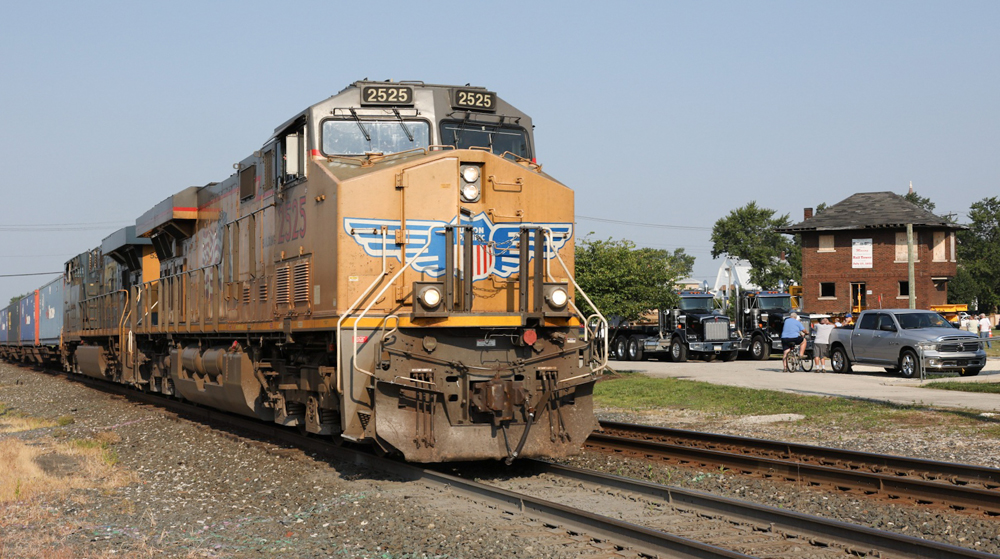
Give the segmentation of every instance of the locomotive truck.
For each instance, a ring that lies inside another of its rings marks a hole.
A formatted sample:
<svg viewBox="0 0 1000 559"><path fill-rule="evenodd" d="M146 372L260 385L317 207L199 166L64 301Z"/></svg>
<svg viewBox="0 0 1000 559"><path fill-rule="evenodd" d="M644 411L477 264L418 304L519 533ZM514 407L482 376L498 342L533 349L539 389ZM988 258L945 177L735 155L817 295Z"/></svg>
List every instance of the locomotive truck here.
<svg viewBox="0 0 1000 559"><path fill-rule="evenodd" d="M686 290L678 292L679 299L678 306L671 309L654 311L656 315L655 323L640 322L619 327L611 347L615 357L620 360L642 360L648 357L662 357L677 362L684 362L690 357L713 359L718 356L725 361L731 361L737 357L740 342L729 318L714 308L714 297L710 292Z"/></svg>
<svg viewBox="0 0 1000 559"><path fill-rule="evenodd" d="M404 82L359 81L288 119L225 180L179 190L98 245L65 263L60 360L67 370L294 427L309 433L365 443L417 462L566 456L577 453L595 425L591 396L596 374L606 365L606 350L595 340L607 324L599 313L583 316L574 301L574 214L574 192L542 171L536 161L531 118L485 88ZM37 341L20 338L3 349L11 359L28 360Z"/></svg>

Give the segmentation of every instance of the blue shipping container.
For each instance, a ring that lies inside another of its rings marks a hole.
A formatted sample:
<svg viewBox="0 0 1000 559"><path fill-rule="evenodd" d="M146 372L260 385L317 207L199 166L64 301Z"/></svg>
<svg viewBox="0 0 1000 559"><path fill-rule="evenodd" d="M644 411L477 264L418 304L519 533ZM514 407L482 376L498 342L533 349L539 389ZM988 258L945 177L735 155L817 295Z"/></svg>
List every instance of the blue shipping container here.
<svg viewBox="0 0 1000 559"><path fill-rule="evenodd" d="M37 290L23 297L20 302L20 314L21 318L20 333L20 338L21 345L33 345L36 343L37 313L36 299L37 295Z"/></svg>
<svg viewBox="0 0 1000 559"><path fill-rule="evenodd" d="M9 322L9 312L8 308L3 308L5 309L0 309L0 345L4 345L8 342Z"/></svg>
<svg viewBox="0 0 1000 559"><path fill-rule="evenodd" d="M59 345L63 322L63 277L61 276L55 280L41 287L38 292L39 302L39 338L38 342L42 345Z"/></svg>
<svg viewBox="0 0 1000 559"><path fill-rule="evenodd" d="M20 329L20 304L19 302L11 304L8 308L8 345L20 345L20 339L19 335Z"/></svg>

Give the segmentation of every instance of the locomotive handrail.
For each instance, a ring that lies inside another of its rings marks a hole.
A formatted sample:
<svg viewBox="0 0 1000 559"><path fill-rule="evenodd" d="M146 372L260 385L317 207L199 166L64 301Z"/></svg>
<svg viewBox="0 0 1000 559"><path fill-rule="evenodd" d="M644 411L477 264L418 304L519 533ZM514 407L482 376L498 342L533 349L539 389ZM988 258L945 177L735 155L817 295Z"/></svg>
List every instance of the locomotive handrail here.
<svg viewBox="0 0 1000 559"><path fill-rule="evenodd" d="M377 284L387 273L387 253L386 249L387 237L387 226L381 226L382 238L382 269L381 273L368 287L347 310L340 318L337 323L337 353L336 358L338 362L337 373L337 381L336 388L338 394L343 394L342 380L343 372L340 366L340 362L342 358L342 335L341 331L344 320L357 309L365 297L367 297ZM357 319L354 323L356 327Z"/></svg>
<svg viewBox="0 0 1000 559"><path fill-rule="evenodd" d="M356 370L375 378L374 374L362 368L357 365L357 334L358 324L371 308L380 298L385 292L406 270L410 268L431 245L431 236L434 230L444 228L443 224L438 226L433 226L428 229L428 241L420 251L410 259L407 262L386 284L372 300L355 320L353 327L353 350L352 369ZM383 258L385 254L385 246L383 243ZM405 257L405 249L403 253Z"/></svg>
<svg viewBox="0 0 1000 559"><path fill-rule="evenodd" d="M563 268L569 279L595 312L591 317L597 316L606 331L608 326L607 320L585 292L578 284L570 271L556 249L552 241L553 232L551 228L542 226L541 229L547 230L546 241L548 247L559 262ZM603 337L603 362L596 367L590 365L592 375L606 368L609 360L607 335ZM573 300L568 298L569 303L580 318L585 317ZM547 267L546 272L550 280L556 281ZM590 317L585 320L585 332L589 327ZM565 379L559 382L565 382L573 379Z"/></svg>

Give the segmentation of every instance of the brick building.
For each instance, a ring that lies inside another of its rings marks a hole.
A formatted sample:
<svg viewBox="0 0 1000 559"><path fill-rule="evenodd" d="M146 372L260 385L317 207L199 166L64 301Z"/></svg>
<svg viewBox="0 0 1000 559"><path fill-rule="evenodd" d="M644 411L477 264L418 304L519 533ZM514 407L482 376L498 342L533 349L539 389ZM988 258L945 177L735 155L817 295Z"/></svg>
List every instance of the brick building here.
<svg viewBox="0 0 1000 559"><path fill-rule="evenodd" d="M891 192L857 193L814 216L810 207L805 209L804 222L777 230L782 233L802 235L802 307L806 312L840 313L867 308L905 308L909 306L908 256L906 226L913 224L915 268L914 292L917 309L946 304L948 283L957 273L955 232L965 227L947 221Z"/></svg>

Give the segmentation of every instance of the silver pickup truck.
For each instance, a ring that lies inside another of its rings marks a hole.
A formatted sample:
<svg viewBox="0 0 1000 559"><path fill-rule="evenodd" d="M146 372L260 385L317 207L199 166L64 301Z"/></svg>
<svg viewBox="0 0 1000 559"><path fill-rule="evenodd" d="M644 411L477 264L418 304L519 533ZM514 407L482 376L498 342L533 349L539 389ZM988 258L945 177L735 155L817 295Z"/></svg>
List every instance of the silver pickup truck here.
<svg viewBox="0 0 1000 559"><path fill-rule="evenodd" d="M837 328L831 333L829 349L833 371L839 373L851 372L852 363L881 366L890 372L899 372L903 377L910 378L920 373L922 367L927 370L957 372L964 376L976 376L986 364L986 355L978 336L969 332L956 329L938 313L923 310L897 309L863 310L855 325Z"/></svg>

